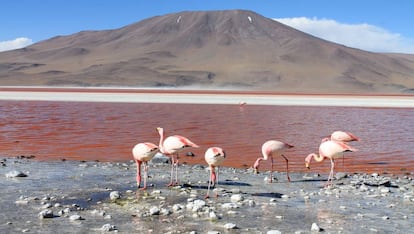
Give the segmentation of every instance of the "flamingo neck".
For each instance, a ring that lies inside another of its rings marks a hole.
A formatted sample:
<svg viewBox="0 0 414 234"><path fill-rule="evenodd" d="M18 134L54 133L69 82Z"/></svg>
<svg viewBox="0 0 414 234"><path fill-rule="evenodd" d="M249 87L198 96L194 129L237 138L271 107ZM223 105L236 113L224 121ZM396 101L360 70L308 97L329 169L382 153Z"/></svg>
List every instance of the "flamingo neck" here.
<svg viewBox="0 0 414 234"><path fill-rule="evenodd" d="M257 169L259 167L260 163L260 161L264 160L264 158L258 158L255 162L253 166L254 169Z"/></svg>
<svg viewBox="0 0 414 234"><path fill-rule="evenodd" d="M162 153L165 153L164 146L163 147L164 137L164 131L162 130L157 131L159 132L160 137L159 144L159 148Z"/></svg>
<svg viewBox="0 0 414 234"><path fill-rule="evenodd" d="M316 162L321 162L325 159L324 158L323 156L319 154L314 153L312 154L311 155Z"/></svg>

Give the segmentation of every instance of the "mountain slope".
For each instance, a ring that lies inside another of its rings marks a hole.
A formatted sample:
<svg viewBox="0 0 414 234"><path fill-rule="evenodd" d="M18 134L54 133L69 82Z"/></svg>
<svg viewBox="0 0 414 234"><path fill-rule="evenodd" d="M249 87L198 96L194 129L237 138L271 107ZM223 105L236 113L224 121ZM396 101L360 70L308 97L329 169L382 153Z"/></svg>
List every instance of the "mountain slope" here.
<svg viewBox="0 0 414 234"><path fill-rule="evenodd" d="M250 11L238 10L229 11L211 11L183 12L153 17L118 29L98 31L83 31L72 35L55 37L32 45L27 48L0 53L0 85L119 86L148 87L191 87L263 90L279 92L309 93L401 93L414 91L414 61L410 55L373 53L355 49L328 42L304 33Z"/></svg>

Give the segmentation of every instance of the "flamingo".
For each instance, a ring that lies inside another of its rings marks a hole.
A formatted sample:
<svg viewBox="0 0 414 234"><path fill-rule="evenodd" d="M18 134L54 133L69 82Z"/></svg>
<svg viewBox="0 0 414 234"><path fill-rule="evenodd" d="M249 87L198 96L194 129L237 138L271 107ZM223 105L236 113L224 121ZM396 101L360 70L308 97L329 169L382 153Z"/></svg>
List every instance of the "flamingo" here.
<svg viewBox="0 0 414 234"><path fill-rule="evenodd" d="M288 181L290 182L289 172L288 165L288 160L283 154L283 152L287 149L292 148L295 146L286 143L274 140L270 140L265 142L262 146L262 153L263 157L257 159L253 166L255 173L258 173L258 168L261 160L267 160L270 156L271 162L270 182L274 181L273 180L273 156L279 155L280 156L284 158L286 162L286 172Z"/></svg>
<svg viewBox="0 0 414 234"><path fill-rule="evenodd" d="M207 194L205 198L209 198L210 185L211 186L215 186L216 181L218 184L218 176L219 168L225 159L225 153L223 149L219 147L211 147L206 150L205 155L205 160L209 166L210 170L210 175ZM217 167L217 175L216 177L215 167Z"/></svg>
<svg viewBox="0 0 414 234"><path fill-rule="evenodd" d="M334 131L330 136L330 140L335 141L344 142L359 141L360 139L356 136L353 134L349 132L339 131Z"/></svg>
<svg viewBox="0 0 414 234"><path fill-rule="evenodd" d="M330 159L331 165L331 170L326 185L329 185L331 181L332 182L335 164L334 161L336 158L341 157L344 152L353 152L358 151L358 150L354 148L343 142L341 142L329 140L329 141L322 142L319 147L319 154L313 153L309 154L305 159L305 165L309 170L310 168L310 163L313 157L313 159L318 162L321 162L326 158Z"/></svg>
<svg viewBox="0 0 414 234"><path fill-rule="evenodd" d="M133 157L136 163L137 168L137 172L136 179L138 188L140 187L141 179L141 164L144 164L144 186L140 189L145 190L147 186L146 181L147 183L148 171L148 166L147 162L151 160L159 150L158 146L154 144L149 142L144 142L146 143L139 143L134 146L132 150Z"/></svg>
<svg viewBox="0 0 414 234"><path fill-rule="evenodd" d="M359 137L358 137L353 134L349 132L341 131L334 131L329 137L322 139L322 142L329 141L329 140L346 143L354 141L358 141L360 140ZM342 155L342 163L344 166L344 152Z"/></svg>
<svg viewBox="0 0 414 234"><path fill-rule="evenodd" d="M171 157L171 165L172 163L171 172L171 179L169 184L167 185L170 186L177 185L178 183L178 156L179 152L191 147L198 148L199 146L191 141L187 138L183 136L177 135L169 136L165 139L165 133L163 128L159 127L158 126L157 130L160 136L159 147L160 151L164 154L170 157ZM175 168L175 183L173 183L173 182L174 166Z"/></svg>

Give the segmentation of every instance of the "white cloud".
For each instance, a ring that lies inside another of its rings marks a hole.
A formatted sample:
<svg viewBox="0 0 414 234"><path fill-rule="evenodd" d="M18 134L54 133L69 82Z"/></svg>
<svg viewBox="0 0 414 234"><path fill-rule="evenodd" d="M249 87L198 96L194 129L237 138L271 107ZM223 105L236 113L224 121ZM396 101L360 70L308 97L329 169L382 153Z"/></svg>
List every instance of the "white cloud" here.
<svg viewBox="0 0 414 234"><path fill-rule="evenodd" d="M414 38L406 38L397 33L393 33L377 26L366 24L346 24L335 21L336 20L299 17L297 18L281 18L273 19L282 23L317 37L340 44L346 45L346 46L360 49L375 52L387 52L410 53L414 53Z"/></svg>
<svg viewBox="0 0 414 234"><path fill-rule="evenodd" d="M22 48L27 46L33 43L31 39L22 37L7 41L0 41L0 53L1 51L5 51Z"/></svg>

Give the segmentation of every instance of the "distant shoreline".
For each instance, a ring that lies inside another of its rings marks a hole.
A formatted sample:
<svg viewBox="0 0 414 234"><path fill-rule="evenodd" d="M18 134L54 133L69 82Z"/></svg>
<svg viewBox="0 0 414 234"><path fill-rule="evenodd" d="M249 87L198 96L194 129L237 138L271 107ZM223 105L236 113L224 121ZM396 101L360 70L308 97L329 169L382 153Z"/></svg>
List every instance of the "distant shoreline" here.
<svg viewBox="0 0 414 234"><path fill-rule="evenodd" d="M135 88L91 87L46 87L0 86L0 100L31 101L57 101L80 102L103 102L126 103L166 103L189 104L237 104L244 102L249 105L258 105L325 106L380 107L414 108L414 95L394 94L333 94L307 94L277 93L266 91L220 90L172 89Z"/></svg>

